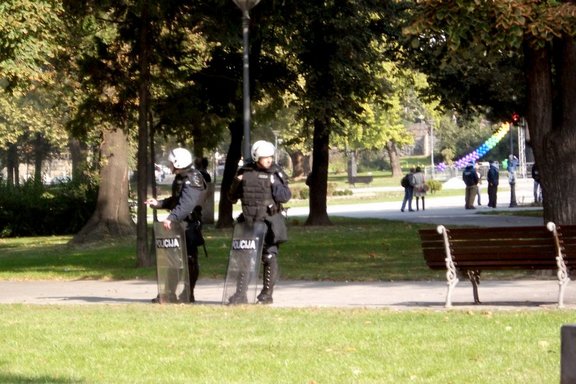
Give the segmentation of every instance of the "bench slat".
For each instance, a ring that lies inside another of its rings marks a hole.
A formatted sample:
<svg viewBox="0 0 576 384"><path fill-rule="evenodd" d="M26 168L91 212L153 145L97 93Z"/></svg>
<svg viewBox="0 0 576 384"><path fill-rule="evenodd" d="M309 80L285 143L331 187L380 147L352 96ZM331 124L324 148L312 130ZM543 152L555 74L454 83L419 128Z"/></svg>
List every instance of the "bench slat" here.
<svg viewBox="0 0 576 384"><path fill-rule="evenodd" d="M449 235L454 236L470 238L477 238L481 234L483 239L502 238L508 237L512 238L533 237L538 235L539 233L541 237L551 237L551 233L544 227L504 227L482 228L458 228L449 230Z"/></svg>

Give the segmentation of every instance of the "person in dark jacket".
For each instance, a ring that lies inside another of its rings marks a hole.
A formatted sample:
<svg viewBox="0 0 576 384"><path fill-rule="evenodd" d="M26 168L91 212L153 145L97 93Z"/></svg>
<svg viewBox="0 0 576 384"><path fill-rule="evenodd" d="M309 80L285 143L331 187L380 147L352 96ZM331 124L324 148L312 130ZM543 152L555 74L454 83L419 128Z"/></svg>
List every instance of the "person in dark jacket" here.
<svg viewBox="0 0 576 384"><path fill-rule="evenodd" d="M462 175L463 180L466 185L465 196L465 209L475 209L474 205L474 201L478 193L478 181L479 183L478 175L475 169L473 162L470 162L464 170Z"/></svg>
<svg viewBox="0 0 576 384"><path fill-rule="evenodd" d="M487 175L488 189L488 207L496 208L497 204L497 194L499 182L499 164L497 160L493 160L490 165Z"/></svg>
<svg viewBox="0 0 576 384"><path fill-rule="evenodd" d="M267 226L267 231L264 237L262 256L263 270L263 287L257 298L259 303L270 305L273 301L273 289L278 277L278 260L279 244L287 240L287 230L284 216L282 212L282 205L290 200L291 194L285 174L274 162L275 147L272 143L261 140L254 143L251 149L252 162L247 164L240 168L228 193L228 197L233 204L241 199L242 213L237 221L251 223L262 220ZM230 304L241 304L247 302L246 290L247 286L239 281L236 293L229 298Z"/></svg>
<svg viewBox="0 0 576 384"><path fill-rule="evenodd" d="M533 187L534 203L537 204L541 204L542 202L542 190L540 180L540 173L536 164L534 163L532 167L531 173L533 180Z"/></svg>
<svg viewBox="0 0 576 384"><path fill-rule="evenodd" d="M193 162L191 153L183 148L174 148L169 155L169 161L175 177L172 186L172 193L170 197L159 201L153 198L147 200L146 204L155 209L169 209L170 213L163 222L163 226L169 231L173 225L178 225L182 222L186 223L185 232L190 285L190 302L195 302L194 289L199 275L198 246L203 244L204 240L201 231L201 206L205 197L206 183L201 173L192 167ZM158 303L158 297L152 301Z"/></svg>
<svg viewBox="0 0 576 384"><path fill-rule="evenodd" d="M409 212L415 212L412 208L412 204L414 189L415 184L416 186L416 180L414 174L416 171L414 167L412 167L409 172L409 173L405 175L401 181L401 184L404 189L404 196L401 208L401 212L405 212L404 211L408 202L408 206Z"/></svg>

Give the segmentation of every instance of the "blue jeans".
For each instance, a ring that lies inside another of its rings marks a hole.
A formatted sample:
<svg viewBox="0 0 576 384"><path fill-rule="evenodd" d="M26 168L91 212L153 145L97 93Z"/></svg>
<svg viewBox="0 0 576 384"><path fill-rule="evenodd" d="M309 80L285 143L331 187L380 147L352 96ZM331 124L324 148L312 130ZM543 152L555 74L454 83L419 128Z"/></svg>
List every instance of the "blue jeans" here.
<svg viewBox="0 0 576 384"><path fill-rule="evenodd" d="M540 183L536 181L534 181L533 191L534 197L534 202L537 203L542 203L542 189Z"/></svg>
<svg viewBox="0 0 576 384"><path fill-rule="evenodd" d="M407 201L409 210L412 210L412 201L414 188L412 187L407 187L409 188L405 188L405 193L404 198L402 204L401 210L404 211Z"/></svg>

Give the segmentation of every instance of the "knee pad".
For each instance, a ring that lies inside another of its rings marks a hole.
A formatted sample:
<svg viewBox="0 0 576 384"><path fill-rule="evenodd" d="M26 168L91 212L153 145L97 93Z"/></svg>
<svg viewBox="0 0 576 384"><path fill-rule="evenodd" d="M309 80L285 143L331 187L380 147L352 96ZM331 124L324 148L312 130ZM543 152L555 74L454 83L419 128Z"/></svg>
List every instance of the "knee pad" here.
<svg viewBox="0 0 576 384"><path fill-rule="evenodd" d="M276 254L270 253L264 253L266 254L262 254L261 260L263 264L267 265L272 263L276 261Z"/></svg>

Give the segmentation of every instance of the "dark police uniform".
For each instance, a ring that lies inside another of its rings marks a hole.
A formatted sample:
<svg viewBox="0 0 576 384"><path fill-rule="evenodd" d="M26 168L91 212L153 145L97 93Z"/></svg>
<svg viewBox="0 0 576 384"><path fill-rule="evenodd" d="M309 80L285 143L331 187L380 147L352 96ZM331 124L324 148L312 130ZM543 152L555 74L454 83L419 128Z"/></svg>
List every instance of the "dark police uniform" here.
<svg viewBox="0 0 576 384"><path fill-rule="evenodd" d="M172 186L172 194L169 198L159 201L157 208L162 208L171 210L166 220L174 222L179 222L183 221L187 223L185 232L190 284L190 301L195 302L194 289L199 275L198 246L203 244L204 240L201 231L201 205L205 197L206 183L201 173L195 169L190 168L188 169L180 170L175 176Z"/></svg>
<svg viewBox="0 0 576 384"><path fill-rule="evenodd" d="M262 261L264 269L263 278L263 288L258 297L260 303L272 303L273 288L278 276L278 265L277 258L280 243L287 241L287 229L285 219L282 213L282 204L288 202L292 196L284 173L276 164L267 169L261 168L254 162L239 169L238 175L242 175L242 180L235 179L228 194L230 201L235 204L240 198L242 207L242 213L238 219L239 222L246 222L250 224L256 221L264 221L268 227L264 239ZM231 298L232 303L235 298Z"/></svg>
<svg viewBox="0 0 576 384"><path fill-rule="evenodd" d="M494 161L490 165L487 175L488 187L488 196L489 200L488 205L489 207L496 208L497 204L497 193L499 182L499 172Z"/></svg>

